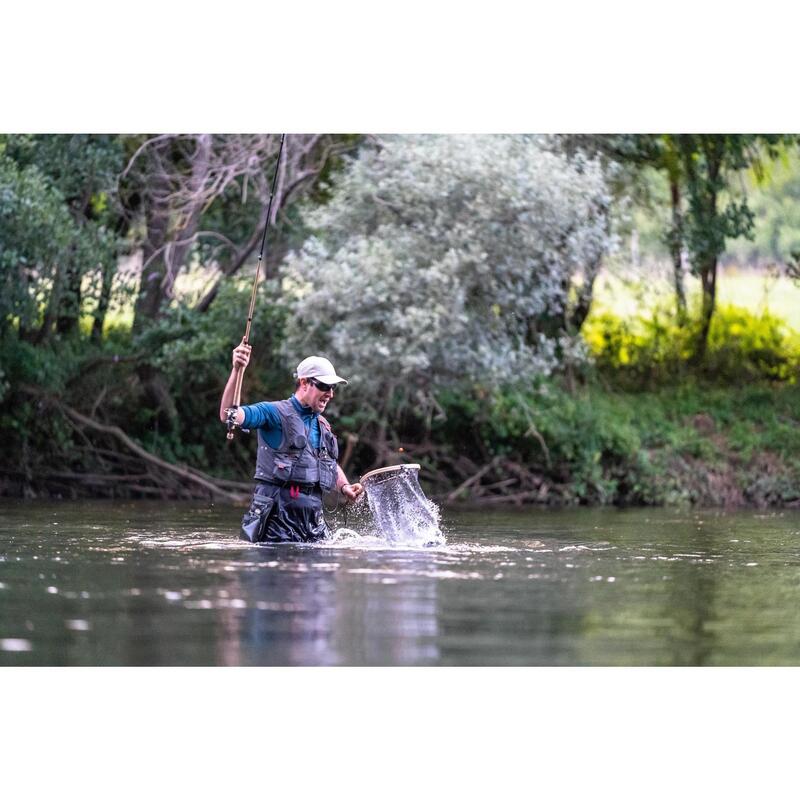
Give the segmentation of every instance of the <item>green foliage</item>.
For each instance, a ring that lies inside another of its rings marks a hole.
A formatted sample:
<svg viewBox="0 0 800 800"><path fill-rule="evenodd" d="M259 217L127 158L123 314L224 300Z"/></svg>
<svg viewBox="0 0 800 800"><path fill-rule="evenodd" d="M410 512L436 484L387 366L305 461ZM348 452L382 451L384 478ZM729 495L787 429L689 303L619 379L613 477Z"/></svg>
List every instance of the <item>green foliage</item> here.
<svg viewBox="0 0 800 800"><path fill-rule="evenodd" d="M760 264L767 262L788 263L793 252L800 250L800 154L795 150L784 149L781 158L774 163L768 173L759 180L755 175L748 176L747 187L754 218L754 236L751 242L742 240L728 244L726 255L739 263Z"/></svg>
<svg viewBox="0 0 800 800"><path fill-rule="evenodd" d="M756 384L741 388L711 387L689 379L678 385L644 392L619 392L592 383L573 393L553 380L534 387L499 387L489 396L450 392L439 397L447 416L433 427L437 441L453 443L454 455L460 453L486 452L484 459L500 455L540 475L551 488L549 502L630 505L694 504L717 505L748 502L759 506L794 501L800 494L800 424L796 423L800 397L800 386Z"/></svg>
<svg viewBox="0 0 800 800"><path fill-rule="evenodd" d="M693 375L717 382L728 383L766 379L774 381L796 381L800 368L800 337L788 330L782 320L765 311L758 315L731 305L719 308L710 327L706 358L701 365L694 365L691 358L697 330L691 325L680 326L670 310L658 310L651 315L625 320L610 312L590 316L585 324L582 333L600 371L619 385L635 388L667 384Z"/></svg>
<svg viewBox="0 0 800 800"><path fill-rule="evenodd" d="M29 328L38 321L42 302L47 293L57 259L66 257L71 244L75 239L75 227L60 195L36 166L22 167L6 155L0 145L0 329L11 326Z"/></svg>
<svg viewBox="0 0 800 800"><path fill-rule="evenodd" d="M762 176L768 162L783 153L788 145L796 143L796 136L771 134L685 134L639 135L626 134L576 137L592 152L599 152L625 166L635 174L641 171L655 169L665 174L671 188L670 197L671 211L669 226L662 237L676 260L684 246L688 252L690 269L701 281L703 295L699 326L695 330L693 350L696 360L702 360L706 353L710 325L715 309L718 260L725 250L726 242L741 237L752 238L754 234L754 215L742 193L734 190L735 183L747 169ZM571 146L571 137L565 137L567 147Z"/></svg>
<svg viewBox="0 0 800 800"><path fill-rule="evenodd" d="M563 349L573 345L571 318L572 288L613 246L607 219L610 196L598 161L577 157L572 161L549 150L537 136L399 136L384 139L349 162L325 206L307 211L306 224L316 232L287 261L287 275L295 296L288 345L295 358L313 350L326 353L353 382L353 395L366 386L365 398L374 397L370 382L409 387L409 404L416 404L418 394L430 398L434 387L453 381L493 382L514 376L546 373L556 367Z"/></svg>
<svg viewBox="0 0 800 800"><path fill-rule="evenodd" d="M114 190L117 177L123 166L123 147L119 137L110 135L87 135L76 134L68 136L48 135L18 135L4 137L7 156L15 161L23 169L34 165L68 203L74 214L86 216L90 213L99 218L109 207L109 193Z"/></svg>
<svg viewBox="0 0 800 800"><path fill-rule="evenodd" d="M81 313L83 276L113 265L117 255L118 239L108 226L113 222L108 193L112 191L121 165L122 150L116 136L97 136L8 135L0 137L0 288L0 326L13 325L24 332L58 318L60 331L69 325L75 330ZM97 274L90 294L96 297L100 291Z"/></svg>
<svg viewBox="0 0 800 800"><path fill-rule="evenodd" d="M724 503L737 499L757 504L794 502L800 477L799 342L774 316L722 307L712 320L704 362L691 362L699 322L680 326L670 311L625 320L608 313L590 315L575 346L546 326L575 300L579 280L612 244L607 225L607 182L598 161L555 155L538 140L410 138L363 152L313 196L321 208L282 212L281 247L298 246L279 282L261 284L251 336L253 358L245 379L244 402L289 396L292 366L310 352L328 353L353 384L338 394L331 411L338 433L358 432L361 439L348 470L354 475L402 441L444 479L460 484L466 468L501 458L541 477L552 503ZM252 473L255 436L244 436L231 448L218 421L218 402L230 368L231 349L242 337L251 281L228 278L205 314L192 309L190 293L167 294L152 322L134 334L128 326L107 327L103 339L89 336L92 315L116 270L121 234L129 220L120 216L115 178L138 141L116 137L0 136L0 416L7 470L34 475L63 467L79 473L105 470L103 458L49 400L53 398L122 429L157 455L224 477L246 479ZM656 208L670 204L662 177L679 169L696 169L694 189L684 182L683 204L693 217L684 234L694 253L712 252L751 227L750 208L708 171L714 142L694 139L680 168L678 140L658 136L616 141L622 153L642 164L637 191L648 195ZM192 266L202 278L224 251L251 235L262 209L242 204L239 184L233 183L203 212L203 226L226 231L228 241L204 239L191 252L203 261ZM725 144L728 172L756 162L742 139ZM75 335L62 335L55 316L47 337L42 325L53 313L83 320ZM591 352L595 365L577 370L564 368L567 353ZM140 214L129 186L131 219ZM709 203L708 193L719 192L719 205Z"/></svg>
<svg viewBox="0 0 800 800"><path fill-rule="evenodd" d="M697 135L684 134L664 136L675 148L680 157L680 170L687 197L687 211L685 229L685 240L689 250L693 272L698 275L716 266L716 259L724 252L726 240L744 236L750 238L753 233L753 216L744 198L738 200L729 196L726 203L723 197L731 175L759 164L764 152L758 145L768 149L777 144L779 137L756 135L727 134Z"/></svg>
<svg viewBox="0 0 800 800"><path fill-rule="evenodd" d="M497 443L496 448L550 471L556 482L569 485L564 494L566 500L612 503L620 490L620 481L640 447L639 436L631 421L628 409L620 408L611 397L601 397L599 402L596 394L586 392L570 394L552 383L537 393L521 391L503 391L492 397L485 435L488 441Z"/></svg>
<svg viewBox="0 0 800 800"><path fill-rule="evenodd" d="M250 296L250 283L246 280L224 284L216 301L205 314L180 307L171 308L134 340L133 347L147 355L142 363L162 376L170 396L176 398L177 416L167 426L159 417L160 409L151 407L137 422L142 440L165 457L193 464L197 468L241 478L242 466L235 461L237 454L228 445L218 418L219 398L231 367L231 350L241 339ZM277 284L266 282L261 284L251 329L252 359L245 376L243 402L286 397L294 389L290 373L278 354L283 343L286 311L277 303ZM254 442L244 441L251 450Z"/></svg>

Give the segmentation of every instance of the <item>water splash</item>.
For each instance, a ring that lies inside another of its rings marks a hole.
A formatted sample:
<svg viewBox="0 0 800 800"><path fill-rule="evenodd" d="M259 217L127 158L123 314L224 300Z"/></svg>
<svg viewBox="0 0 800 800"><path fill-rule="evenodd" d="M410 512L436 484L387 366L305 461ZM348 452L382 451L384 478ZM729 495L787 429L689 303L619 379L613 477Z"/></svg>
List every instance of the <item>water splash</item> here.
<svg viewBox="0 0 800 800"><path fill-rule="evenodd" d="M421 546L434 546L444 544L445 538L440 526L440 514L438 506L426 497L419 484L416 469L404 469L395 472L383 473L366 479L365 485L367 501L376 533L392 545Z"/></svg>

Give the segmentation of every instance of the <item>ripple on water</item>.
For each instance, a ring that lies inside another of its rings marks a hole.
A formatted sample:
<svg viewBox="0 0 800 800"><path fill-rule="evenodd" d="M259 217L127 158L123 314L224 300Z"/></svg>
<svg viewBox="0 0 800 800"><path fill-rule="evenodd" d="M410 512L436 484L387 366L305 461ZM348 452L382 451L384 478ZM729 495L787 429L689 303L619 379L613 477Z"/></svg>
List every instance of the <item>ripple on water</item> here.
<svg viewBox="0 0 800 800"><path fill-rule="evenodd" d="M199 541L192 541L192 537L178 539L174 538L167 538L161 539L129 537L129 541L146 548L186 551L197 550L240 550L252 547L251 543L235 539L206 539Z"/></svg>
<svg viewBox="0 0 800 800"><path fill-rule="evenodd" d="M12 638L4 638L0 640L0 650L7 652L29 652L33 649L32 642L26 639Z"/></svg>
<svg viewBox="0 0 800 800"><path fill-rule="evenodd" d="M441 579L472 580L483 580L484 576L481 573L473 571L469 572L458 572L450 570L406 569L400 569L389 567L381 568L352 568L345 570L349 574L357 574L395 578L404 576L415 577L427 577Z"/></svg>

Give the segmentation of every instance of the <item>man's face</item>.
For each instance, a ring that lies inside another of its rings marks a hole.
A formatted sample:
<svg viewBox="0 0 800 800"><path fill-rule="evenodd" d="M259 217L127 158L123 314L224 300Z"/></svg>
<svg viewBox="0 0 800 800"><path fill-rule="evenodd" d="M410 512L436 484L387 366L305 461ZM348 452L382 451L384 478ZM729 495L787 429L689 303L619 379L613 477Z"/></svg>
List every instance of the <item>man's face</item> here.
<svg viewBox="0 0 800 800"><path fill-rule="evenodd" d="M313 411L321 413L326 409L328 403L334 395L335 387L331 386L324 389L319 386L319 382L312 378L310 379L304 379L304 383L300 383L303 394L300 398L301 402L310 407ZM327 386L323 383L322 386Z"/></svg>

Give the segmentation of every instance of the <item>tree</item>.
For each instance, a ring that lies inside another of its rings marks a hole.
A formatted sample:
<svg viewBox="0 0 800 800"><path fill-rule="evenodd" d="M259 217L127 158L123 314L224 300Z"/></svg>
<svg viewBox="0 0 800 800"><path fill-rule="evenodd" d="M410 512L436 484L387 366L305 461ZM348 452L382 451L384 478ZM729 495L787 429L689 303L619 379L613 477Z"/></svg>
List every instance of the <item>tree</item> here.
<svg viewBox="0 0 800 800"><path fill-rule="evenodd" d="M730 178L748 168L761 170L763 159L777 157L779 146L793 137L765 134L679 134L665 137L670 144L674 144L679 155L682 178L686 189L687 205L685 235L693 273L700 278L702 290L701 314L694 355L695 361L701 361L705 354L710 326L716 303L716 289L719 257L724 252L727 239L742 236L751 238L753 234L753 215L744 197L738 200L726 193Z"/></svg>
<svg viewBox="0 0 800 800"><path fill-rule="evenodd" d="M119 237L113 229L114 222L113 203L109 199L114 193L117 175L122 167L123 152L118 137L107 135L22 135L5 137L6 153L21 169L37 170L72 219L71 240L50 266L53 272L38 338L42 342L55 332L64 335L76 334L83 307L84 278L89 274L112 276L115 270ZM95 309L103 307L95 296Z"/></svg>
<svg viewBox="0 0 800 800"><path fill-rule="evenodd" d="M137 333L162 314L166 303L173 299L175 280L193 250L207 259L207 265L218 269L218 277L198 304L198 310L205 311L218 293L220 281L237 273L260 241L264 213L279 143L279 135L200 134L138 137L122 177L122 192L132 227L139 230L143 261L142 274L136 303L134 329ZM279 216L297 197L314 185L334 156L354 145L354 137L317 135L287 135L272 208L271 225L275 233ZM275 264L285 253L273 235L272 257Z"/></svg>
<svg viewBox="0 0 800 800"><path fill-rule="evenodd" d="M632 198L644 207L650 207L653 202L644 173L648 170L655 170L663 173L668 183L670 202L670 222L663 235L663 241L667 245L673 265L673 284L675 289L677 317L679 324L685 324L687 316L687 306L684 282L683 254L685 245L684 218L682 207L682 185L679 155L671 136L652 134L569 134L555 137L560 147L572 157L577 153L586 153L598 156L618 167L610 171L614 178L611 185L618 205L624 198Z"/></svg>
<svg viewBox="0 0 800 800"><path fill-rule="evenodd" d="M21 165L5 153L6 143L0 143L0 326L4 334L17 331L22 338L32 338L39 326L41 298L46 297L59 258L65 257L75 236L74 226L61 196L37 167Z"/></svg>
<svg viewBox="0 0 800 800"><path fill-rule="evenodd" d="M664 173L669 185L671 206L671 222L665 236L673 261L678 318L682 323L686 316L686 303L683 281L682 250L688 250L691 271L701 280L702 300L694 357L697 362L703 360L716 301L716 283L718 262L728 240L743 236L750 238L753 234L753 215L744 196L739 199L730 191L732 179L748 168L761 174L766 160L775 158L783 147L796 141L796 136L769 134L671 134L649 135L616 134L612 135L581 135L558 137L567 152L585 151L599 153L632 169L628 177L634 176L639 169L653 168Z"/></svg>
<svg viewBox="0 0 800 800"><path fill-rule="evenodd" d="M384 139L349 159L325 205L305 211L304 223L315 233L287 259L285 283L294 287L293 322L288 325L287 358L297 360L308 352L325 352L374 401L385 406L396 392L424 406L433 402L436 388L528 379L552 371L564 350L580 348L576 337L587 296L573 290L582 275L588 283L611 244L608 223L609 190L597 160L578 157L571 161L546 149L540 138L525 136L403 136Z"/></svg>

